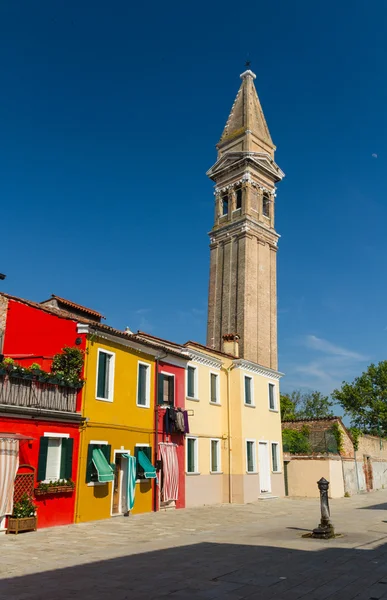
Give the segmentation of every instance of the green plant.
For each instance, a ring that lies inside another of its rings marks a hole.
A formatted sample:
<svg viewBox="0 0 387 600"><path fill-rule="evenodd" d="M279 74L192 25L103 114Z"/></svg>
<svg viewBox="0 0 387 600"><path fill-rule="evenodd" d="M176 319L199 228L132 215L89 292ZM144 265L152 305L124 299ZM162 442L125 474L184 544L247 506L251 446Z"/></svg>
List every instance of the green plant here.
<svg viewBox="0 0 387 600"><path fill-rule="evenodd" d="M344 495L344 497L349 498L350 496L350 494L347 490Z"/></svg>
<svg viewBox="0 0 387 600"><path fill-rule="evenodd" d="M351 427L349 430L352 438L354 449L356 451L358 450L359 446L359 439L362 434L361 430L359 428L355 427Z"/></svg>
<svg viewBox="0 0 387 600"><path fill-rule="evenodd" d="M309 442L309 428L305 426L300 431L293 429L286 429L286 428L282 431L283 449L285 452L289 452L293 454L310 454L312 451L311 446Z"/></svg>
<svg viewBox="0 0 387 600"><path fill-rule="evenodd" d="M5 358L4 357L3 363L7 366L13 366L15 362L14 359L13 359L9 357Z"/></svg>
<svg viewBox="0 0 387 600"><path fill-rule="evenodd" d="M70 487L74 488L75 487L75 483L70 479L60 479L46 483L48 482L39 482L38 487L39 490L44 491L49 491L49 488L56 487Z"/></svg>
<svg viewBox="0 0 387 600"><path fill-rule="evenodd" d="M36 507L29 496L25 493L22 497L20 501L15 503L14 506L12 516L14 518L23 518L35 516L36 511Z"/></svg>
<svg viewBox="0 0 387 600"><path fill-rule="evenodd" d="M337 452L340 453L343 451L343 442L344 436L339 424L336 422L332 424L331 430L333 435L336 441L337 447Z"/></svg>
<svg viewBox="0 0 387 600"><path fill-rule="evenodd" d="M55 355L52 362L51 371L56 374L60 374L64 377L72 379L76 378L79 380L83 368L84 356L84 352L78 348L65 346L62 350L62 352Z"/></svg>
<svg viewBox="0 0 387 600"><path fill-rule="evenodd" d="M37 363L33 363L32 365L31 363L30 369L33 370L38 370L40 371L42 369L40 365Z"/></svg>

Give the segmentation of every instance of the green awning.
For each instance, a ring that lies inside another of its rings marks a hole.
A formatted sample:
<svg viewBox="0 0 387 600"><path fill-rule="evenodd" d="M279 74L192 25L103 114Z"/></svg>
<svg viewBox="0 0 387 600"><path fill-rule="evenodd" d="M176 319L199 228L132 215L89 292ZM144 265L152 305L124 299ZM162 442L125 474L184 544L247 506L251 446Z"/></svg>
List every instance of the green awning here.
<svg viewBox="0 0 387 600"><path fill-rule="evenodd" d="M97 471L98 477L98 482L108 482L114 480L114 473L113 469L108 462L105 457L101 449L99 448L94 448L92 455L92 461Z"/></svg>
<svg viewBox="0 0 387 600"><path fill-rule="evenodd" d="M150 461L146 455L143 451L139 451L138 454L137 458L140 465L144 471L144 475L146 479L155 478L157 476L155 467L152 465Z"/></svg>

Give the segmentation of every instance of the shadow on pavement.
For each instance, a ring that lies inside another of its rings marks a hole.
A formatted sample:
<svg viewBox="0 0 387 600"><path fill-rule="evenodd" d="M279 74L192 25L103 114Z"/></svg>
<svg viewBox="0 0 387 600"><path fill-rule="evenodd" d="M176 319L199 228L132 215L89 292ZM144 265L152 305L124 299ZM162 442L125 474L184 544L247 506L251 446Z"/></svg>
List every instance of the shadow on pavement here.
<svg viewBox="0 0 387 600"><path fill-rule="evenodd" d="M332 547L331 542L316 542L316 550L299 550L262 546L209 543L202 543L133 555L18 577L0 580L0 598L10 600L69 600L73 599L92 600L149 600L159 598L170 598L175 600L206 599L239 600L243 598L262 599L328 598L334 600L356 598L380 598L387 590L387 543L372 550L364 550ZM99 542L103 548L103 537ZM361 591L368 593L360 596Z"/></svg>
<svg viewBox="0 0 387 600"><path fill-rule="evenodd" d="M357 509L362 510L387 510L387 503L383 503L381 504L373 505L360 507Z"/></svg>

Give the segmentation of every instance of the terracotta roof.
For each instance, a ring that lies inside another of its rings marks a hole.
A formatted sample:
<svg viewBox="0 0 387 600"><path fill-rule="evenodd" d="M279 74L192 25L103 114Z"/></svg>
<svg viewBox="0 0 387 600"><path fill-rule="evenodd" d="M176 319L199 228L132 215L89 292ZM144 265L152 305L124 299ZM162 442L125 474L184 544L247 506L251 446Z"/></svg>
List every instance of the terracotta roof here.
<svg viewBox="0 0 387 600"><path fill-rule="evenodd" d="M40 304L44 304L49 302L53 299L66 307L72 308L77 310L81 312L84 312L99 318L106 318L102 314L94 310L78 304L53 294L52 294L50 299L41 302Z"/></svg>
<svg viewBox="0 0 387 600"><path fill-rule="evenodd" d="M174 342L169 341L141 331L137 331L139 332L130 335L131 339L134 339L140 342L144 342L156 348L160 348L170 353L180 356L185 359L189 361L189 357L184 345L181 345Z"/></svg>
<svg viewBox="0 0 387 600"><path fill-rule="evenodd" d="M288 419L281 422L283 423L300 422L321 421L341 420L343 418L339 416L328 416L326 417L321 417L317 418L313 417L306 418L302 418Z"/></svg>
<svg viewBox="0 0 387 600"><path fill-rule="evenodd" d="M222 356L224 356L231 359L236 359L240 358L236 356L235 355L216 350L212 348L194 341L189 340L183 345L186 347L190 345L194 346L202 350Z"/></svg>
<svg viewBox="0 0 387 600"><path fill-rule="evenodd" d="M2 292L0 292L0 295L12 300L19 302L32 307L57 316L63 318L77 322L79 319L69 312L67 311L50 306L40 304L40 303L28 300L18 297Z"/></svg>

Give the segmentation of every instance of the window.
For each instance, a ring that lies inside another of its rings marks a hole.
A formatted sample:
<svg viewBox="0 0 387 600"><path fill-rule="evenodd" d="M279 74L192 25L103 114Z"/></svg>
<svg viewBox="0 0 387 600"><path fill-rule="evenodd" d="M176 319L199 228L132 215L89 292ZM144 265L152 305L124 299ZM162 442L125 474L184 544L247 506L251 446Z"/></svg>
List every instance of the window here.
<svg viewBox="0 0 387 600"><path fill-rule="evenodd" d="M236 209L238 209L242 208L242 190L241 188L237 188L236 193Z"/></svg>
<svg viewBox="0 0 387 600"><path fill-rule="evenodd" d="M97 386L96 397L98 400L113 401L114 384L114 354L100 349L98 349L97 381Z"/></svg>
<svg viewBox="0 0 387 600"><path fill-rule="evenodd" d="M256 473L256 442L253 440L247 440L246 443L246 471L249 473Z"/></svg>
<svg viewBox="0 0 387 600"><path fill-rule="evenodd" d="M275 472L280 472L281 470L279 467L279 445L276 441L271 444L272 458L272 471Z"/></svg>
<svg viewBox="0 0 387 600"><path fill-rule="evenodd" d="M158 404L167 404L173 407L174 403L175 389L174 375L171 375L163 373L159 373L158 378Z"/></svg>
<svg viewBox="0 0 387 600"><path fill-rule="evenodd" d="M215 404L219 404L220 403L219 394L219 378L218 374L214 373L210 373L210 402Z"/></svg>
<svg viewBox="0 0 387 600"><path fill-rule="evenodd" d="M269 406L270 410L276 410L276 404L275 389L275 385L270 383L269 384Z"/></svg>
<svg viewBox="0 0 387 600"><path fill-rule="evenodd" d="M197 368L193 366L188 366L187 371L187 397L196 399L198 397L197 382Z"/></svg>
<svg viewBox="0 0 387 600"><path fill-rule="evenodd" d="M136 467L136 480L145 480L146 478L143 469L139 463L138 459L138 455L139 451L141 451L146 455L150 462L152 462L152 448L149 446L136 445L135 449Z"/></svg>
<svg viewBox="0 0 387 600"><path fill-rule="evenodd" d="M214 473L219 473L221 472L220 463L220 440L218 439L211 439L210 444L211 442L211 472Z"/></svg>
<svg viewBox="0 0 387 600"><path fill-rule="evenodd" d="M198 473L198 438L188 437L186 439L186 469L187 473Z"/></svg>
<svg viewBox="0 0 387 600"><path fill-rule="evenodd" d="M266 192L263 193L262 208L263 216L270 217L270 198L268 193Z"/></svg>
<svg viewBox="0 0 387 600"><path fill-rule="evenodd" d="M245 404L250 406L254 405L253 396L253 378L249 376L245 375L244 378L244 402Z"/></svg>
<svg viewBox="0 0 387 600"><path fill-rule="evenodd" d="M63 434L63 438L60 434L47 434L40 438L40 443L38 465L38 481L56 481L59 479L71 479L72 475L73 439L69 438L67 434Z"/></svg>
<svg viewBox="0 0 387 600"><path fill-rule="evenodd" d="M86 469L86 483L98 482L98 473L93 461L93 450L97 449L101 450L107 462L111 465L111 445L107 444L107 442L93 441L89 443L88 448L87 460Z"/></svg>
<svg viewBox="0 0 387 600"><path fill-rule="evenodd" d="M137 405L140 406L149 408L150 404L150 364L142 363L138 362L138 372L137 395Z"/></svg>
<svg viewBox="0 0 387 600"><path fill-rule="evenodd" d="M222 197L222 216L224 216L228 214L229 198L227 194Z"/></svg>

